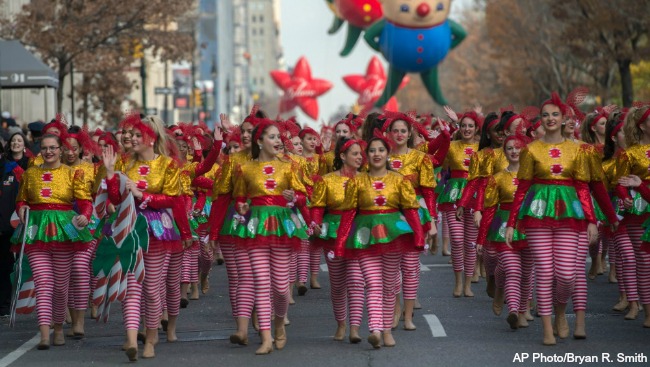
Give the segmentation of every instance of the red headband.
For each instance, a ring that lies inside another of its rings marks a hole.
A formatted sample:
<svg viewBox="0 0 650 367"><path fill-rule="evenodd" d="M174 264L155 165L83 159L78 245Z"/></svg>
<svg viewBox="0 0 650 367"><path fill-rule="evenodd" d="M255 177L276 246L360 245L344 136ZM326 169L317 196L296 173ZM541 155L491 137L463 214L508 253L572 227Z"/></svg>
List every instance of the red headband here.
<svg viewBox="0 0 650 367"><path fill-rule="evenodd" d="M641 123L643 123L649 116L650 118L650 108L648 108L644 114L642 116L636 123L637 128Z"/></svg>
<svg viewBox="0 0 650 367"><path fill-rule="evenodd" d="M257 130L256 129L255 134L253 137L253 142L256 143L260 139L262 134L264 130L271 126L275 126L277 127L274 121L264 118L265 119L260 118L260 123L256 126Z"/></svg>
<svg viewBox="0 0 650 367"><path fill-rule="evenodd" d="M259 110L259 105L255 104L252 108L249 114L244 120L243 122L247 122L253 125L254 127L266 120L268 120L264 118L256 117L256 114Z"/></svg>
<svg viewBox="0 0 650 367"><path fill-rule="evenodd" d="M354 134L359 128L362 124L363 120L360 116L356 116L352 113L348 113L345 118L341 120L335 124L334 129L335 130L338 125L342 123L347 125L349 127L351 134Z"/></svg>
<svg viewBox="0 0 650 367"><path fill-rule="evenodd" d="M616 124L616 125L612 130L610 134L610 138L614 138L624 125L623 121Z"/></svg>
<svg viewBox="0 0 650 367"><path fill-rule="evenodd" d="M349 140L345 142L341 148L340 153L344 153L351 147L355 144L357 144L361 147L362 151L367 147L367 143L361 139L357 140L353 139L349 139Z"/></svg>
<svg viewBox="0 0 650 367"><path fill-rule="evenodd" d="M504 125L504 131L508 131L510 126L515 120L519 118L523 118L524 117L518 114L516 114L514 115L508 119Z"/></svg>
<svg viewBox="0 0 650 367"><path fill-rule="evenodd" d="M319 134L313 129L309 127L305 127L299 132L298 136L302 139L308 134L314 135L317 139L319 138Z"/></svg>
<svg viewBox="0 0 650 367"><path fill-rule="evenodd" d="M550 99L544 101L540 109L543 109L544 106L549 105L553 105L557 106L562 114L563 115L567 115L568 111L568 107L561 99L557 92L552 92L551 95Z"/></svg>
<svg viewBox="0 0 650 367"><path fill-rule="evenodd" d="M84 153L90 153L94 155L98 155L101 154L101 150L100 150L98 145L94 142L85 130L82 130L77 133L69 133L67 137L69 139L75 139L79 144L82 149L83 149Z"/></svg>
<svg viewBox="0 0 650 367"><path fill-rule="evenodd" d="M373 137L370 139L378 139L382 141L387 147L388 151L389 149L389 154L394 148L394 143L389 139L378 129L374 129L373 133ZM368 146L370 145L369 143Z"/></svg>
<svg viewBox="0 0 650 367"><path fill-rule="evenodd" d="M480 116L474 111L469 111L459 116L458 117L458 122L460 126L460 124L464 118L468 118L474 121L476 125L477 130L480 130L482 127L484 119Z"/></svg>
<svg viewBox="0 0 650 367"><path fill-rule="evenodd" d="M109 145L113 147L115 153L116 151L116 154L119 150L119 146L118 144L109 133L104 132L101 136L100 134L99 141L100 141L104 140L106 145Z"/></svg>
<svg viewBox="0 0 650 367"><path fill-rule="evenodd" d="M514 135L509 135L504 141L503 146L505 150L505 148L506 144L511 141L515 141L519 143L519 148L522 148L527 145L528 141L527 137L523 136L519 134L512 134Z"/></svg>
<svg viewBox="0 0 650 367"><path fill-rule="evenodd" d="M486 128L488 130L492 128L493 127L498 124L500 118L496 117L494 119L489 122ZM505 130L508 128L504 129ZM506 125L508 125L507 123Z"/></svg>

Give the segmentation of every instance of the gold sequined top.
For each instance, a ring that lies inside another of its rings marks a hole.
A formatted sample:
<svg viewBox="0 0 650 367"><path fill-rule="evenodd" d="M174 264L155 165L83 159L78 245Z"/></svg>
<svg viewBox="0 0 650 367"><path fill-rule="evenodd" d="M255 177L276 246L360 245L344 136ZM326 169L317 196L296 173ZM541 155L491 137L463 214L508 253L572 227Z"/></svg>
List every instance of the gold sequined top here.
<svg viewBox="0 0 650 367"><path fill-rule="evenodd" d="M163 194L169 196L181 196L180 171L178 164L170 157L160 155L153 160L147 161L134 160L130 157L127 157L116 165L115 170L124 172L128 178L134 182L138 188L147 193L154 194Z"/></svg>
<svg viewBox="0 0 650 367"><path fill-rule="evenodd" d="M342 176L335 172L327 174L315 183L311 201L311 207L325 207L331 210L344 210L345 204L345 189L350 178L346 176Z"/></svg>
<svg viewBox="0 0 650 367"><path fill-rule="evenodd" d="M572 141L566 140L558 144L552 144L546 143L540 140L536 140L522 150L520 156L520 168L518 172L518 176L519 180L531 180L535 179L550 180L577 180L585 182L590 182L590 177L589 164L584 144L580 145Z"/></svg>
<svg viewBox="0 0 650 367"><path fill-rule="evenodd" d="M39 152L39 154L33 157L29 158L28 163L28 168L34 166L39 166L43 164L44 164L44 160L41 154Z"/></svg>
<svg viewBox="0 0 650 367"><path fill-rule="evenodd" d="M443 170L448 168L454 171L469 171L470 162L473 154L478 151L478 143L473 143L467 144L457 140L451 142L450 145L449 150L443 164Z"/></svg>
<svg viewBox="0 0 650 367"><path fill-rule="evenodd" d="M348 181L345 194L345 202L340 206L341 210L357 209L375 211L379 210L404 209L420 209L413 186L404 176L396 172L389 171L384 177L374 177L369 175L369 173L360 173L352 179Z"/></svg>
<svg viewBox="0 0 650 367"><path fill-rule="evenodd" d="M220 176L214 181L213 192L213 199L217 199L217 196L232 193L234 184L234 170L239 166L252 159L250 152L246 153L246 152L241 151L230 155L228 155L224 158Z"/></svg>
<svg viewBox="0 0 650 367"><path fill-rule="evenodd" d="M639 177L643 180L647 180L650 179L650 144L648 145L635 145L623 151L621 151L616 161L616 181L622 177L630 175L635 175Z"/></svg>
<svg viewBox="0 0 650 367"><path fill-rule="evenodd" d="M603 162L603 168L605 175L605 185L608 191L614 190L617 185L617 177L616 179L617 171L617 163L616 165L618 154L615 154L615 156L608 160Z"/></svg>
<svg viewBox="0 0 650 367"><path fill-rule="evenodd" d="M241 164L238 170L235 174L235 179L233 193L233 197L238 198L244 197L253 198L263 196L281 196L283 191L291 189L306 194L306 189L299 177L298 168L296 163L277 159L272 161L262 162L254 160Z"/></svg>
<svg viewBox="0 0 650 367"><path fill-rule="evenodd" d="M490 176L505 169L509 164L507 160L503 148L494 149L490 148L486 148L474 153L471 158L468 173L468 180L475 179L481 177L485 178Z"/></svg>
<svg viewBox="0 0 650 367"><path fill-rule="evenodd" d="M417 150L409 149L407 153L399 155L390 153L389 162L389 166L395 171L403 175L412 183L414 188L424 187L429 188L435 188L436 184L433 171L434 167L428 155Z"/></svg>
<svg viewBox="0 0 650 367"><path fill-rule="evenodd" d="M195 176L196 167L200 163L196 162L186 161L181 170L180 180L181 186L181 195L188 196L193 196L193 192L192 190L191 183Z"/></svg>
<svg viewBox="0 0 650 367"><path fill-rule="evenodd" d="M91 200L91 196L83 168L78 170L71 167L61 164L60 168L52 169L41 168L41 166L33 166L28 168L23 175L16 202L24 202L28 204L72 204L75 199L80 200Z"/></svg>
<svg viewBox="0 0 650 367"><path fill-rule="evenodd" d="M94 192L92 191L95 184L97 170L95 165L91 163L85 161L81 161L78 165L72 166L71 167L76 170L84 170L84 183L86 184L88 192L94 195Z"/></svg>
<svg viewBox="0 0 650 367"><path fill-rule="evenodd" d="M317 175L322 175L327 173L325 161L323 157L319 154L315 154L311 157L303 157L305 163L303 168L304 172L303 173L304 177L303 178L305 185L314 186L314 177Z"/></svg>
<svg viewBox="0 0 650 367"><path fill-rule="evenodd" d="M334 149L325 153L323 157L324 157L325 169L325 173L333 172L334 170L333 165L335 156L335 152Z"/></svg>
<svg viewBox="0 0 650 367"><path fill-rule="evenodd" d="M484 207L486 208L495 206L501 203L509 203L513 202L515 192L519 183L517 176L517 172L512 172L505 170L499 172L488 178L487 186L485 192Z"/></svg>
<svg viewBox="0 0 650 367"><path fill-rule="evenodd" d="M215 163L215 164L211 169L211 170L204 174L203 177L205 177L213 181L213 183L216 181L221 172L221 165L217 163ZM206 192L211 191L200 187L192 187L192 190Z"/></svg>

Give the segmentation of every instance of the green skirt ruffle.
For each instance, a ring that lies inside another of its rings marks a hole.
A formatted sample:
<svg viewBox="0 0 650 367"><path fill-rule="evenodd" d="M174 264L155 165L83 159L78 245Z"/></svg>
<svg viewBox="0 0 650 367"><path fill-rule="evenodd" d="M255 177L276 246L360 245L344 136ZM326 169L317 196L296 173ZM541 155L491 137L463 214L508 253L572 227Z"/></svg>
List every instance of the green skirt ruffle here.
<svg viewBox="0 0 650 367"><path fill-rule="evenodd" d="M437 201L440 204L444 204L448 203L452 204L457 202L461 198L463 191L467 184L467 178L451 178L447 180L447 181L442 190L439 194Z"/></svg>
<svg viewBox="0 0 650 367"><path fill-rule="evenodd" d="M585 220L585 214L581 203L573 186L540 184L535 184L530 187L525 197L524 202L519 212L518 218L530 217L538 219L546 219L559 220L566 219Z"/></svg>
<svg viewBox="0 0 650 367"><path fill-rule="evenodd" d="M75 248L79 244L84 244L89 243L94 239L88 228L83 228L79 229L72 224L72 220L78 214L72 210L65 211L57 210L35 210L29 212L29 218L26 224L26 247L37 246L44 248L55 246L69 246L71 243ZM22 242L22 225L17 228L12 237L11 242L19 246Z"/></svg>
<svg viewBox="0 0 650 367"><path fill-rule="evenodd" d="M643 199L640 193L634 191L633 202L633 206L629 209L627 209L627 213L639 216L645 214L650 213L650 207L648 204L648 202Z"/></svg>
<svg viewBox="0 0 650 367"><path fill-rule="evenodd" d="M505 235L507 224L508 219L510 214L510 210L504 210L499 208L496 212L493 220L489 228L487 240L491 242L505 242ZM515 229L513 237L513 242L521 241L525 240L525 234L521 233L519 230Z"/></svg>
<svg viewBox="0 0 650 367"><path fill-rule="evenodd" d="M416 196L419 204L418 214L419 214L420 221L423 226L429 224L429 226L432 219L426 203L424 200L423 196L419 195Z"/></svg>
<svg viewBox="0 0 650 367"><path fill-rule="evenodd" d="M352 250L364 250L376 245L388 244L394 241L400 236L413 233L412 229L404 217L399 211L394 213L376 214L361 214L356 216L353 225L346 243L346 248Z"/></svg>
<svg viewBox="0 0 650 367"><path fill-rule="evenodd" d="M317 237L322 240L335 240L337 237L337 232L339 228L341 219L341 215L335 214L330 214L327 213L323 216L323 220L321 230L321 234Z"/></svg>
<svg viewBox="0 0 650 367"><path fill-rule="evenodd" d="M307 240L308 237L305 226L297 215L289 208L277 206L253 206L250 211L250 215L244 224L235 220L235 225L232 226L232 237L238 243L247 242L253 246L252 239L262 244L269 240L274 244L281 244L285 241L290 244L293 240Z"/></svg>

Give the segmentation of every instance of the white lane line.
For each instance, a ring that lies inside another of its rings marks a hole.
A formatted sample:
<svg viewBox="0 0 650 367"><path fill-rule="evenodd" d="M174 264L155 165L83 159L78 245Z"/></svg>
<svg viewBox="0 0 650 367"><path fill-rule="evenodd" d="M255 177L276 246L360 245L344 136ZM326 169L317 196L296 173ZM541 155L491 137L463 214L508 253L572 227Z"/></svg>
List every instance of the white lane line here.
<svg viewBox="0 0 650 367"><path fill-rule="evenodd" d="M447 337L447 335L440 321L436 315L432 314L425 314L427 315L423 315L429 326L432 333L433 337Z"/></svg>
<svg viewBox="0 0 650 367"><path fill-rule="evenodd" d="M34 337L27 341L22 345L18 348L10 353L0 360L0 367L7 367L18 359L34 347L40 342L40 333L37 333Z"/></svg>
<svg viewBox="0 0 650 367"><path fill-rule="evenodd" d="M328 272L328 268L326 263L320 265L320 270L323 272Z"/></svg>
<svg viewBox="0 0 650 367"><path fill-rule="evenodd" d="M430 271L430 270L429 266L422 263L420 263L421 271L422 272Z"/></svg>
<svg viewBox="0 0 650 367"><path fill-rule="evenodd" d="M452 264L427 264L426 267L431 268L448 267L452 267Z"/></svg>

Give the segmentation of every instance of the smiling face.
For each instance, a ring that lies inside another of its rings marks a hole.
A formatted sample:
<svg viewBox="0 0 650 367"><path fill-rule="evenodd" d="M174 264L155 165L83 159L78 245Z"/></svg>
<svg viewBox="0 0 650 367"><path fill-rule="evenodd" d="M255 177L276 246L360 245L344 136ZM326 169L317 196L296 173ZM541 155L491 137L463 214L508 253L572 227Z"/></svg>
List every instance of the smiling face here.
<svg viewBox="0 0 650 367"><path fill-rule="evenodd" d="M522 147L522 145L520 141L516 140L509 140L504 147L505 154L507 159L510 164L519 162L519 157Z"/></svg>
<svg viewBox="0 0 650 367"><path fill-rule="evenodd" d="M241 136L242 144L244 149L250 149L251 147L252 135L253 126L252 124L248 122L243 122L240 127L241 131Z"/></svg>
<svg viewBox="0 0 650 367"><path fill-rule="evenodd" d="M122 130L121 135L120 137L123 148L128 151L128 150L132 149L133 145L132 144L132 137L133 133L131 128L126 128Z"/></svg>
<svg viewBox="0 0 650 367"><path fill-rule="evenodd" d="M21 135L17 134L11 138L10 145L10 149L12 153L20 153L24 152L25 146L24 138Z"/></svg>
<svg viewBox="0 0 650 367"><path fill-rule="evenodd" d="M318 144L318 140L317 137L311 134L307 133L302 140L302 148L303 146L305 152L309 154L313 154L315 151Z"/></svg>
<svg viewBox="0 0 650 367"><path fill-rule="evenodd" d="M335 136L336 134L337 141L342 138L352 138L352 134L350 130L349 126L343 123L339 123L336 127L335 132Z"/></svg>
<svg viewBox="0 0 650 367"><path fill-rule="evenodd" d="M188 143L184 140L176 140L176 142L178 146L179 151L181 154L181 156L186 156L189 152L189 147Z"/></svg>
<svg viewBox="0 0 650 367"><path fill-rule="evenodd" d="M497 131L498 124L496 124L490 128L488 132L490 135L490 139L494 146L500 146L502 145L505 138L505 135L503 131Z"/></svg>
<svg viewBox="0 0 650 367"><path fill-rule="evenodd" d="M460 124L460 127L459 131L462 139L465 143L473 141L477 131L476 124L474 120L469 118L463 118Z"/></svg>
<svg viewBox="0 0 650 367"><path fill-rule="evenodd" d="M391 140L395 142L395 146L398 148L402 148L406 146L411 135L410 129L406 122L401 120L397 120L392 123L390 127L389 136Z"/></svg>
<svg viewBox="0 0 650 367"><path fill-rule="evenodd" d="M368 154L369 164L371 168L378 170L386 167L386 165L388 154L388 150L384 144L382 140L373 140L368 147Z"/></svg>
<svg viewBox="0 0 650 367"><path fill-rule="evenodd" d="M383 8L384 17L391 22L406 26L417 27L430 27L442 23L448 18L451 0L381 0Z"/></svg>
<svg viewBox="0 0 650 367"><path fill-rule="evenodd" d="M61 145L57 139L53 138L44 138L41 142L41 153L45 163L52 165L60 162L62 153L61 150Z"/></svg>
<svg viewBox="0 0 650 367"><path fill-rule="evenodd" d="M81 149L77 140L73 138L69 138L67 141L67 146L64 146L63 149L65 163L69 165L76 163L79 158L81 151Z"/></svg>
<svg viewBox="0 0 650 367"><path fill-rule="evenodd" d="M302 155L303 153L303 148L302 141L299 136L296 136L291 139L291 143L293 147L293 150L296 155Z"/></svg>
<svg viewBox="0 0 650 367"><path fill-rule="evenodd" d="M261 146L261 151L270 156L275 156L281 152L283 148L283 146L278 128L274 126L270 126L262 133L262 137L256 142Z"/></svg>
<svg viewBox="0 0 650 367"><path fill-rule="evenodd" d="M541 124L547 134L548 133L555 132L562 128L563 115L562 114L559 107L551 104L547 104L542 108L541 117L542 124Z"/></svg>
<svg viewBox="0 0 650 367"><path fill-rule="evenodd" d="M148 149L153 149L153 144L149 145L145 144L143 135L139 129L134 129L130 132L132 133L131 140L132 148L133 152L138 153L136 154L141 154L147 150Z"/></svg>

